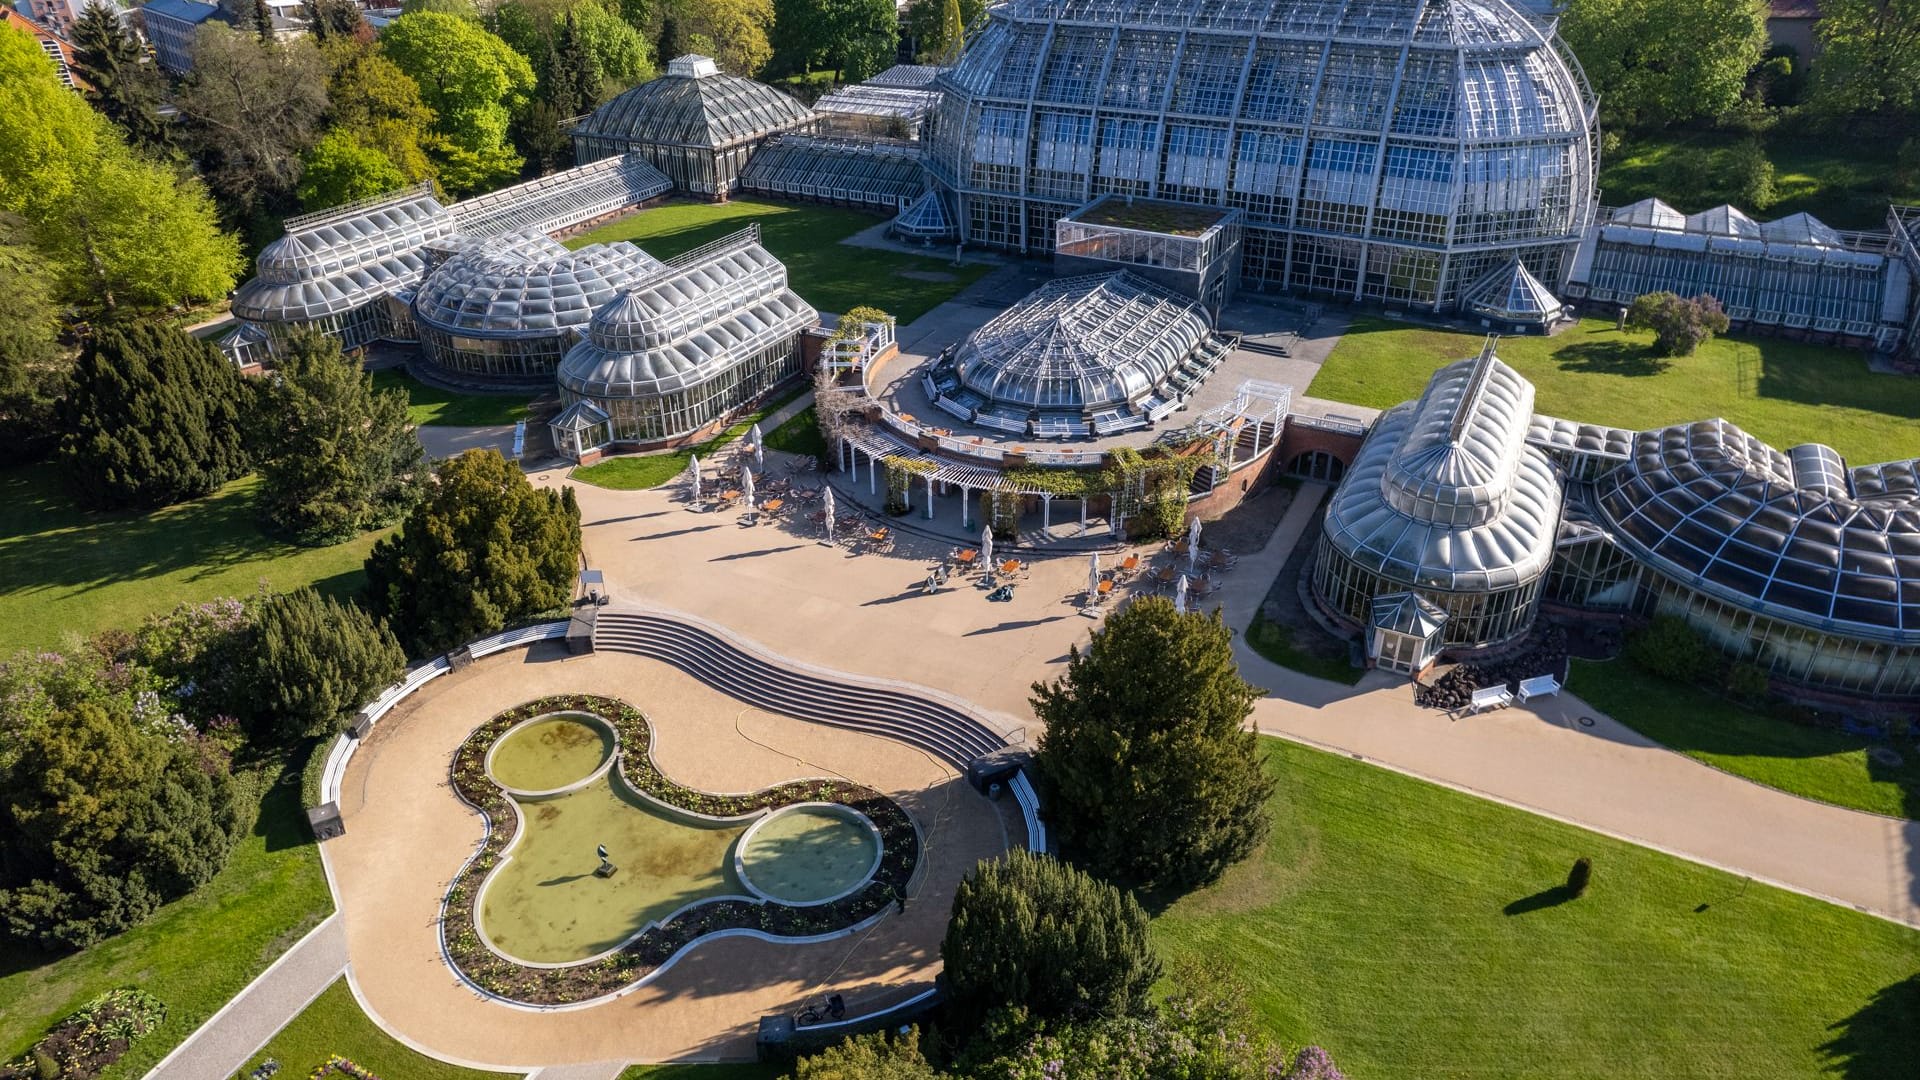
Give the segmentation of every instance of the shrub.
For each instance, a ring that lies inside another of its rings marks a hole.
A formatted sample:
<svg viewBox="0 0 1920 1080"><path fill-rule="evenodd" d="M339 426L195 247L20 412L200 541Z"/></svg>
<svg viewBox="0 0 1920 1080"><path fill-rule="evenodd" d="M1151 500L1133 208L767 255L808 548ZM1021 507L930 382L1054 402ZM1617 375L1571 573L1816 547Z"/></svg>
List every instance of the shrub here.
<svg viewBox="0 0 1920 1080"><path fill-rule="evenodd" d="M1728 693L1734 697L1751 702L1764 700L1769 694L1769 677L1766 671L1753 663L1741 662L1730 665L1727 673L1726 686Z"/></svg>
<svg viewBox="0 0 1920 1080"><path fill-rule="evenodd" d="M1147 915L1133 897L1051 857L1014 850L1003 860L979 865L959 884L941 951L951 1014L962 1029L971 1029L996 1008L1019 1007L1037 1019L1111 1017L1139 1014L1149 1006L1148 992L1162 970L1149 940Z"/></svg>
<svg viewBox="0 0 1920 1080"><path fill-rule="evenodd" d="M384 617L403 646L414 656L425 656L566 605L571 598L581 550L580 513L571 489L535 489L517 467L492 450L471 450L445 463L429 495L412 510L399 532L379 540L367 561L367 593L373 613Z"/></svg>
<svg viewBox="0 0 1920 1080"><path fill-rule="evenodd" d="M240 422L248 387L216 347L176 329L144 325L101 328L88 342L75 369L70 392L58 411L63 433L59 455L61 471L77 498L89 505L104 508L153 508L203 496L248 471Z"/></svg>
<svg viewBox="0 0 1920 1080"><path fill-rule="evenodd" d="M1570 869L1566 883L1566 889L1575 899L1585 894L1590 883L1592 870L1591 860L1587 857L1579 857Z"/></svg>
<svg viewBox="0 0 1920 1080"><path fill-rule="evenodd" d="M928 1063L920 1049L918 1029L911 1029L894 1039L882 1032L856 1036L798 1062L791 1080L939 1080L940 1074Z"/></svg>
<svg viewBox="0 0 1920 1080"><path fill-rule="evenodd" d="M1682 617L1659 614L1647 627L1629 635L1625 652L1629 659L1652 673L1679 682L1696 683L1706 680L1720 660L1710 645Z"/></svg>
<svg viewBox="0 0 1920 1080"><path fill-rule="evenodd" d="M243 679L249 691L244 705L236 703L235 712L247 723L250 734L282 742L331 734L342 730L355 710L405 673L406 655L387 626L351 603L341 603L305 588L272 597L262 604L242 654L248 667Z"/></svg>
<svg viewBox="0 0 1920 1080"><path fill-rule="evenodd" d="M1240 678L1232 653L1232 636L1218 613L1181 615L1166 598L1146 597L1110 616L1085 651L1071 650L1065 676L1052 684L1034 684L1033 709L1045 726L1033 764L1048 806L1049 824L1067 855L1102 877L1148 888L1190 888L1209 882L1260 845L1268 827L1266 804L1273 790L1255 734L1242 728L1261 692Z"/></svg>
<svg viewBox="0 0 1920 1080"><path fill-rule="evenodd" d="M1654 292L1637 297L1629 310L1627 324L1638 328L1652 330L1656 335L1655 349L1663 356L1691 356L1717 333L1724 333L1731 324L1717 299L1706 294L1690 299L1668 292Z"/></svg>

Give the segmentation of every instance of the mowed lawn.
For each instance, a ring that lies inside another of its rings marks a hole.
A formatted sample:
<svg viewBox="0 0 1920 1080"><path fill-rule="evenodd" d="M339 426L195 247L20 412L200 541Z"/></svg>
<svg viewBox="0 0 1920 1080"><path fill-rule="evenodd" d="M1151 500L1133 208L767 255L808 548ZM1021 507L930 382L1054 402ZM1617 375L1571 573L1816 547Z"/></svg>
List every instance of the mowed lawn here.
<svg viewBox="0 0 1920 1080"><path fill-rule="evenodd" d="M842 244L841 240L881 223L883 218L843 208L741 199L722 204L675 202L643 210L566 241L569 248L597 242L629 240L659 259L668 259L759 222L764 246L787 266L792 289L821 312L843 313L860 304L876 307L893 315L902 326L947 300L991 269L974 263L956 267L946 258L915 256Z"/></svg>
<svg viewBox="0 0 1920 1080"><path fill-rule="evenodd" d="M504 1080L506 1076L521 1077L523 1072L500 1073L457 1067L427 1056L393 1039L365 1015L344 978L331 985L257 1052L241 1075L271 1058L279 1063L283 1075L295 1078L310 1076L333 1055L343 1056L385 1080Z"/></svg>
<svg viewBox="0 0 1920 1080"><path fill-rule="evenodd" d="M1615 330L1611 322L1587 319L1553 337L1505 337L1497 344L1498 355L1536 385L1535 411L1563 418L1640 430L1721 416L1782 450L1804 442L1828 442L1854 466L1920 455L1920 378L1871 372L1861 352L1769 338L1716 338L1691 357L1662 358L1651 355L1651 333ZM1308 392L1317 397L1383 409L1419 396L1435 368L1478 353L1483 337L1363 315L1356 319L1311 382Z"/></svg>
<svg viewBox="0 0 1920 1080"><path fill-rule="evenodd" d="M1181 900L1155 921L1155 938L1170 963L1222 974L1245 986L1257 1015L1281 1038L1327 1046L1348 1076L1370 1080L1626 1080L1839 1076L1852 1080L1912 1080L1920 1021L1920 933L1846 909L1768 887L1354 761L1269 739L1269 766L1279 781L1270 842L1217 885ZM1587 896L1564 903L1556 891L1574 860L1586 855L1595 865Z"/></svg>
<svg viewBox="0 0 1920 1080"><path fill-rule="evenodd" d="M254 592L264 579L275 591L310 585L341 596L360 586L363 563L378 533L327 548L301 548L263 535L252 511L256 479L242 479L203 499L151 512L94 513L81 510L62 492L52 466L40 465L0 471L0 612L0 659L20 648L58 645L68 631L86 635L111 627L132 628L149 614L166 611L180 603Z"/></svg>
<svg viewBox="0 0 1920 1080"><path fill-rule="evenodd" d="M99 993L118 987L139 987L158 997L167 1007L166 1019L102 1077L112 1080L139 1078L329 912L331 900L300 799L301 761L294 761L267 787L254 833L242 839L223 870L202 889L163 908L154 918L82 952L57 957L26 947L0 946L0 1061L12 1060L44 1034L47 1028Z"/></svg>
<svg viewBox="0 0 1920 1080"><path fill-rule="evenodd" d="M803 382L793 386L701 443L689 448L637 455L613 457L593 465L576 468L570 475L570 479L613 490L639 490L657 487L684 475L694 455L706 460L729 444L746 436L754 425L809 391L810 384ZM779 432L762 431L771 449L784 448L773 439ZM782 432L792 425L797 416L780 426Z"/></svg>
<svg viewBox="0 0 1920 1080"><path fill-rule="evenodd" d="M1608 715L1659 743L1718 768L1797 795L1865 811L1899 817L1920 817L1920 755L1911 743L1901 746L1902 764L1886 765L1868 756L1873 743L1866 738L1755 712L1722 696L1660 678L1623 659L1605 663L1574 660L1569 689Z"/></svg>
<svg viewBox="0 0 1920 1080"><path fill-rule="evenodd" d="M1740 207L1762 221L1807 211L1833 227L1844 229L1883 229L1888 202L1920 203L1920 181L1897 165L1901 139L1823 137L1774 132L1762 137L1762 144L1775 169L1776 201L1765 208ZM1747 137L1735 133L1674 131L1653 133L1628 133L1618 152L1604 155L1599 180L1604 203L1620 207L1648 197L1658 197L1688 214L1726 203L1739 203L1740 171L1733 167L1734 151Z"/></svg>
<svg viewBox="0 0 1920 1080"><path fill-rule="evenodd" d="M406 392L409 400L409 419L417 426L489 426L511 424L527 418L529 413L528 402L524 397L513 395L463 395L420 382L402 368L388 368L373 372L374 388L378 390L397 388Z"/></svg>

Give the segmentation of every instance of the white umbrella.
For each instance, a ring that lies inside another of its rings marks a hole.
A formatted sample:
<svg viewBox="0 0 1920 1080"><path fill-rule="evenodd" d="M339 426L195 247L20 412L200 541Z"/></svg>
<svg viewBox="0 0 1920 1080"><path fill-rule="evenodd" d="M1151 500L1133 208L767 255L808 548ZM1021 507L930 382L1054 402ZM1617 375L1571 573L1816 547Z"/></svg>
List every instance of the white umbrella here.
<svg viewBox="0 0 1920 1080"><path fill-rule="evenodd" d="M760 426L757 422L751 426L748 436L753 453L755 468L764 469L764 458L763 439Z"/></svg>
<svg viewBox="0 0 1920 1080"><path fill-rule="evenodd" d="M1099 586L1101 578L1098 553L1096 552L1090 555L1088 584L1087 591L1089 604L1098 602L1099 596Z"/></svg>
<svg viewBox="0 0 1920 1080"><path fill-rule="evenodd" d="M752 469L742 468L742 494L746 507L750 510L754 508L755 498L755 489Z"/></svg>
<svg viewBox="0 0 1920 1080"><path fill-rule="evenodd" d="M1197 516L1192 521L1188 535L1188 550L1190 566L1190 574L1198 577L1200 558L1200 543L1201 523Z"/></svg>
<svg viewBox="0 0 1920 1080"><path fill-rule="evenodd" d="M1173 601L1177 613L1182 614L1187 613L1189 582L1188 577L1183 573L1178 579Z"/></svg>
<svg viewBox="0 0 1920 1080"><path fill-rule="evenodd" d="M834 528L835 506L833 491L829 486L824 493L824 519L826 534L826 542L831 545L834 541Z"/></svg>
<svg viewBox="0 0 1920 1080"><path fill-rule="evenodd" d="M993 565L993 539L990 525L983 527L980 550L980 563L990 571Z"/></svg>
<svg viewBox="0 0 1920 1080"><path fill-rule="evenodd" d="M690 498L697 506L701 499L701 480L697 455L690 455L687 473Z"/></svg>

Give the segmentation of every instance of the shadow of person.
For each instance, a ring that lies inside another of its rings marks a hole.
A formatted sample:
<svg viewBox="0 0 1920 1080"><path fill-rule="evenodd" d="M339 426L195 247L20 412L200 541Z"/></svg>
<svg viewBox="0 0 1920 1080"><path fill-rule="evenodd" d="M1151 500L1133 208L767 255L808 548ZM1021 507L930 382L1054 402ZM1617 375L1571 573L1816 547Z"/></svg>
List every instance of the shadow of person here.
<svg viewBox="0 0 1920 1080"><path fill-rule="evenodd" d="M1828 1027L1833 1037L1818 1049L1828 1060L1827 1072L1852 1080L1910 1080L1915 1074L1916 1037L1920 1037L1920 973L1880 989L1864 1007Z"/></svg>
<svg viewBox="0 0 1920 1080"><path fill-rule="evenodd" d="M1504 906L1503 913L1510 917L1557 906L1575 898L1573 892L1564 885L1557 885L1523 898L1517 899Z"/></svg>

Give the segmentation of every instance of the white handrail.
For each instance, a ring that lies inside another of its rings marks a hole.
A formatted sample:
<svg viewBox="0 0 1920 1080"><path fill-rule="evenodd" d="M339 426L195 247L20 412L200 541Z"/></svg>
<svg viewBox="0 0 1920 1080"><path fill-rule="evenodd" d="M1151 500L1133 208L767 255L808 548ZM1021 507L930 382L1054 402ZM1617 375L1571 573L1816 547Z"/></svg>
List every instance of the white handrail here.
<svg viewBox="0 0 1920 1080"><path fill-rule="evenodd" d="M1009 786L1021 808L1028 834L1028 847L1030 851L1041 853L1047 852L1046 830L1038 815L1039 798L1024 770L1016 772Z"/></svg>

